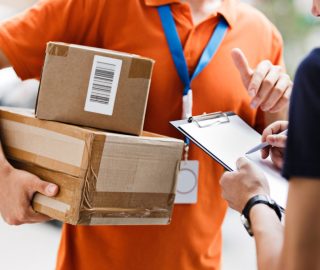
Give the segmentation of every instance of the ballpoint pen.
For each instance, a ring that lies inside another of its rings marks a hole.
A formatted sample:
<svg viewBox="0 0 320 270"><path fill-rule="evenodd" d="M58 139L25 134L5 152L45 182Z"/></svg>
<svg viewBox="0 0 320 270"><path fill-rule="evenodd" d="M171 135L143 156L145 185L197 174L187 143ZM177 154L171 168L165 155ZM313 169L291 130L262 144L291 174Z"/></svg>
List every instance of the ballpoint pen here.
<svg viewBox="0 0 320 270"><path fill-rule="evenodd" d="M245 153L245 155L247 155L253 153L266 147L270 145L268 142L264 142L260 144L252 148L252 149ZM277 134L271 134L274 135L286 135L288 130L287 129Z"/></svg>

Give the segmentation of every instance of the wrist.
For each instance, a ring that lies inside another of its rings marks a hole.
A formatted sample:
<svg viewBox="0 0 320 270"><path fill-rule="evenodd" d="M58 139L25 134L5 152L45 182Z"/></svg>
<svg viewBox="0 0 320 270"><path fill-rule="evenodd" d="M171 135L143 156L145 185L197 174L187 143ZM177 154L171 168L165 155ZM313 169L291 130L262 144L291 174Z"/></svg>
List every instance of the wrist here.
<svg viewBox="0 0 320 270"><path fill-rule="evenodd" d="M259 209L261 209L264 211L258 213L260 216L265 214L265 208L257 205L263 205L270 209L266 212L273 212L273 215L276 215L278 220L281 221L282 215L281 211L283 210L275 201L271 199L268 195L264 194L265 195L256 195L249 199L244 208L242 212L241 219L243 224L247 230L250 235L253 236L252 223L252 218L255 218Z"/></svg>
<svg viewBox="0 0 320 270"><path fill-rule="evenodd" d="M272 208L265 204L257 204L252 207L250 212L249 214L249 218L252 224L255 224L256 222L259 218L259 216L267 216L270 218L280 220L278 216L274 210Z"/></svg>
<svg viewBox="0 0 320 270"><path fill-rule="evenodd" d="M1 176L5 176L9 174L10 174L10 173L13 169L13 168L9 162L4 158L0 158L0 174Z"/></svg>
<svg viewBox="0 0 320 270"><path fill-rule="evenodd" d="M271 232L275 233L274 232L275 228L277 228L281 229L282 227L281 221L275 211L267 205L263 204L258 204L253 207L252 208L250 212L251 230L254 236L265 235Z"/></svg>

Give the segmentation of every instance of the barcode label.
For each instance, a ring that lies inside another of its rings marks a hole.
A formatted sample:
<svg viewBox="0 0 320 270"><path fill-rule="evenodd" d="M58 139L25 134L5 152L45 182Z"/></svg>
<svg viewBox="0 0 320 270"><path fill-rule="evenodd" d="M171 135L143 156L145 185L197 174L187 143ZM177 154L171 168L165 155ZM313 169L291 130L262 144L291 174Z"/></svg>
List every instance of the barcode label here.
<svg viewBox="0 0 320 270"><path fill-rule="evenodd" d="M94 59L88 88L85 106L84 110L86 111L98 113L108 115L112 115L117 91L118 87L122 62L121 60L112 58L99 56L95 56Z"/></svg>

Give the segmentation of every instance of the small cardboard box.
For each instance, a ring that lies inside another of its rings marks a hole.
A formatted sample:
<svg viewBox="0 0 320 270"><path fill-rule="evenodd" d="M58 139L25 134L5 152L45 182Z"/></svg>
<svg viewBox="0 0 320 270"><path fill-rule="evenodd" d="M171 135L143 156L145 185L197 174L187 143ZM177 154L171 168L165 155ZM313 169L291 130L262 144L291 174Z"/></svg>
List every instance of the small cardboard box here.
<svg viewBox="0 0 320 270"><path fill-rule="evenodd" d="M90 47L53 42L49 42L47 46L45 62L43 68L36 108L36 115L39 119L56 121L106 130L137 135L142 133L151 77L154 61L137 55L123 53Z"/></svg>
<svg viewBox="0 0 320 270"><path fill-rule="evenodd" d="M123 224L128 225L169 224L174 201L177 175L183 148L183 141L146 132L143 136L135 136L103 132L57 122L36 119L31 111L19 109L0 107L0 127L1 141L7 157L15 167L28 171L49 182L57 183L60 187L60 191L57 197L51 199L38 193L34 198L33 205L35 210L66 223L94 225Z"/></svg>

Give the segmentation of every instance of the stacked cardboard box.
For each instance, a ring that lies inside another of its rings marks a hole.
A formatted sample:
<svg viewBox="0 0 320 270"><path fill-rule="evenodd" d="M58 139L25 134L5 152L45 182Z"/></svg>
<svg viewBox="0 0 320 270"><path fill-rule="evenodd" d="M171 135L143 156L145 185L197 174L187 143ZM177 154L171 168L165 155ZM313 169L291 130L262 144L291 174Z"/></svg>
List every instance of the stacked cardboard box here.
<svg viewBox="0 0 320 270"><path fill-rule="evenodd" d="M50 198L37 194L34 199L34 206L35 210L70 224L167 224L170 220L174 200L176 179L183 146L183 142L179 140L165 137L150 133L145 133L141 136L135 136L104 132L51 121L45 121L35 118L33 112L27 110L1 107L0 112L0 127L1 141L6 155L16 167L33 173L47 181L60 185L60 194L55 198Z"/></svg>
<svg viewBox="0 0 320 270"><path fill-rule="evenodd" d="M154 61L137 55L123 53L90 47L52 42L47 44L46 56L41 81L36 110L36 116L40 119L57 121L107 130L137 135L142 133L151 77Z"/></svg>
<svg viewBox="0 0 320 270"><path fill-rule="evenodd" d="M1 140L5 153L15 167L31 172L46 181L58 184L60 188L59 194L52 199L40 194L35 195L33 205L35 210L66 223L94 225L123 224L127 225L166 224L170 222L174 200L177 177L183 146L183 141L149 133L141 133L143 125L153 61L138 56L98 49L60 43L49 43L41 81L36 111L36 116L30 111L19 109L0 108L0 128ZM137 136L101 131L94 128L139 135Z"/></svg>

